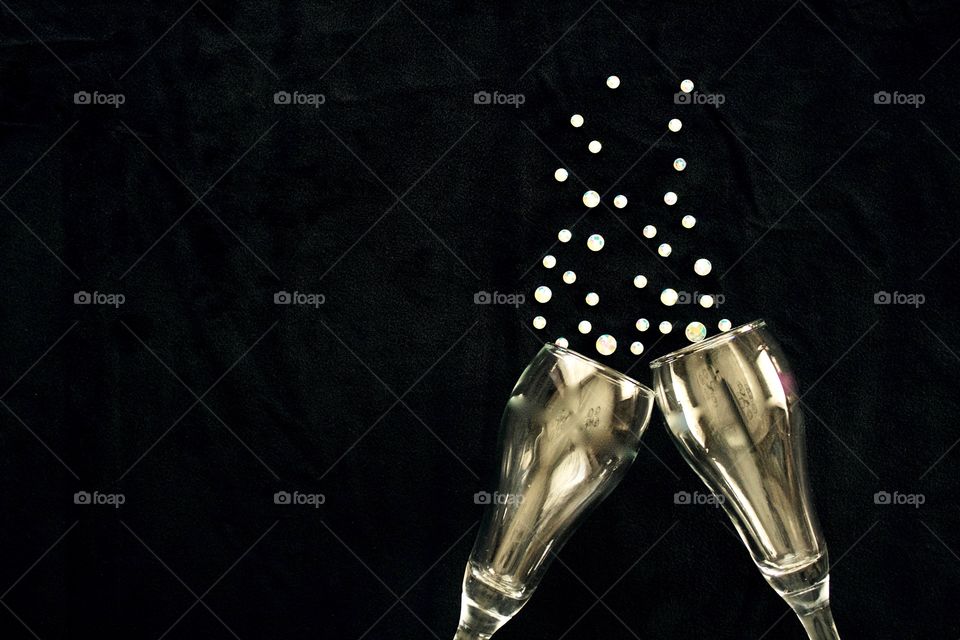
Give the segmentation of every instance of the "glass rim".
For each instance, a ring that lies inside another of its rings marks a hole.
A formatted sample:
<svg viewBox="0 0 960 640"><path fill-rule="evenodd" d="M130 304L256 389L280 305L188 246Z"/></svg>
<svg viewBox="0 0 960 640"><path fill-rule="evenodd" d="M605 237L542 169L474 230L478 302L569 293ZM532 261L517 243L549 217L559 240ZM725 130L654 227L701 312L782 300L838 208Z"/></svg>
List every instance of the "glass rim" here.
<svg viewBox="0 0 960 640"><path fill-rule="evenodd" d="M555 343L548 342L543 346L550 351L574 357L588 364L601 375L616 383L627 382L637 387L644 393L654 398L655 393L650 387L619 371L601 363L578 352L555 344Z"/></svg>
<svg viewBox="0 0 960 640"><path fill-rule="evenodd" d="M671 352L651 361L648 367L655 369L693 354L710 349L736 339L740 335L758 330L766 327L766 320L758 319L738 326L707 339L687 346L675 351Z"/></svg>

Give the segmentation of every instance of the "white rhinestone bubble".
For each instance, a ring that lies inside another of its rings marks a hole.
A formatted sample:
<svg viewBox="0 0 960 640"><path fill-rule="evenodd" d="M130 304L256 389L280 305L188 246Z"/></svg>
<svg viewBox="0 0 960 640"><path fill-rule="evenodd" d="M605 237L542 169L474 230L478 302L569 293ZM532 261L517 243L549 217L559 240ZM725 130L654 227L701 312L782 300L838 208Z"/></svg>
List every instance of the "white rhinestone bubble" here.
<svg viewBox="0 0 960 640"><path fill-rule="evenodd" d="M617 89L620 85L620 81L619 77L615 75L610 75L606 80L606 84L609 88L613 89Z"/></svg>
<svg viewBox="0 0 960 640"><path fill-rule="evenodd" d="M643 343L636 341L631 344L630 349L632 354L637 355L641 355L644 349Z"/></svg>
<svg viewBox="0 0 960 640"><path fill-rule="evenodd" d="M587 246L590 250L595 252L600 251L604 247L605 241L601 234L592 234L587 241Z"/></svg>
<svg viewBox="0 0 960 640"><path fill-rule="evenodd" d="M578 331L582 334L588 334L592 329L592 325L589 321L583 320L578 325Z"/></svg>
<svg viewBox="0 0 960 640"><path fill-rule="evenodd" d="M593 208L599 205L600 201L600 196L596 191L590 190L584 193L582 197L583 204L589 208Z"/></svg>
<svg viewBox="0 0 960 640"><path fill-rule="evenodd" d="M671 191L664 194L663 199L665 203L669 206L676 204L678 198L676 193Z"/></svg>
<svg viewBox="0 0 960 640"><path fill-rule="evenodd" d="M591 140L588 145L588 149L591 153L596 154L600 152L602 148L601 142L597 140Z"/></svg>
<svg viewBox="0 0 960 640"><path fill-rule="evenodd" d="M565 271L562 277L563 281L567 284L572 284L576 281L577 277L574 271Z"/></svg>
<svg viewBox="0 0 960 640"><path fill-rule="evenodd" d="M711 308L714 303L714 299L712 295L704 294L700 296L699 301L698 301L701 307L706 308Z"/></svg>
<svg viewBox="0 0 960 640"><path fill-rule="evenodd" d="M679 295L677 291L671 288L666 288L661 292L660 299L661 303L667 306L672 306L676 304L679 298Z"/></svg>
<svg viewBox="0 0 960 640"><path fill-rule="evenodd" d="M729 331L732 327L732 322L728 319L721 319L718 323L718 329L723 332Z"/></svg>
<svg viewBox="0 0 960 640"><path fill-rule="evenodd" d="M599 353L603 355L612 355L615 351L617 347L617 342L615 338L608 334L603 334L596 340L596 348Z"/></svg>
<svg viewBox="0 0 960 640"><path fill-rule="evenodd" d="M545 268L550 269L554 268L557 262L556 258L552 255L546 255L543 259L542 263Z"/></svg>
<svg viewBox="0 0 960 640"><path fill-rule="evenodd" d="M678 158L673 161L673 166L676 171L684 171L687 164L684 158Z"/></svg>
<svg viewBox="0 0 960 640"><path fill-rule="evenodd" d="M704 339L707 333L705 325L697 321L695 321L688 324L685 330L685 335L688 340L695 343Z"/></svg>
<svg viewBox="0 0 960 640"><path fill-rule="evenodd" d="M570 123L573 127L577 128L581 127L584 123L584 119L582 115L578 114L573 114L570 119Z"/></svg>
<svg viewBox="0 0 960 640"><path fill-rule="evenodd" d="M670 244L666 243L662 243L662 244L658 246L658 254L663 257L668 257L672 252L672 248Z"/></svg>
<svg viewBox="0 0 960 640"><path fill-rule="evenodd" d="M545 303L549 302L552 297L552 292L550 288L546 286L541 285L536 289L534 294L536 301L541 303Z"/></svg>
<svg viewBox="0 0 960 640"><path fill-rule="evenodd" d="M599 302L599 296L596 292L591 292L586 295L585 300L586 304L590 306L596 306Z"/></svg>
<svg viewBox="0 0 960 640"><path fill-rule="evenodd" d="M647 286L648 280L644 275L636 275L633 281L635 288L644 288Z"/></svg>
<svg viewBox="0 0 960 640"><path fill-rule="evenodd" d="M558 234L558 240L563 243L569 242L572 237L572 233L567 229L562 229Z"/></svg>
<svg viewBox="0 0 960 640"><path fill-rule="evenodd" d="M685 228L689 229L694 227L696 223L696 218L692 215L684 215L681 221L681 225Z"/></svg>
<svg viewBox="0 0 960 640"><path fill-rule="evenodd" d="M659 325L659 331L663 334L668 334L672 331L673 325L668 321L662 321Z"/></svg>
<svg viewBox="0 0 960 640"><path fill-rule="evenodd" d="M649 328L650 324L648 320L644 318L637 319L636 326L637 330L641 332L646 332Z"/></svg>
<svg viewBox="0 0 960 640"><path fill-rule="evenodd" d="M533 320L533 325L537 330L542 329L547 325L546 319L542 316L536 316Z"/></svg>
<svg viewBox="0 0 960 640"><path fill-rule="evenodd" d="M688 79L684 79L680 84L680 89L685 93L690 93L694 88L694 82Z"/></svg>
<svg viewBox="0 0 960 640"><path fill-rule="evenodd" d="M555 179L559 182L563 182L567 180L568 176L568 171L563 168L558 168L554 174Z"/></svg>
<svg viewBox="0 0 960 640"><path fill-rule="evenodd" d="M694 270L697 275L704 276L708 275L712 269L712 265L710 261L704 258L696 259L694 266Z"/></svg>
<svg viewBox="0 0 960 640"><path fill-rule="evenodd" d="M628 200L625 195L617 195L614 199L614 205L618 208L623 208L627 206Z"/></svg>
<svg viewBox="0 0 960 640"><path fill-rule="evenodd" d="M656 227L652 225L646 225L642 231L645 238L651 239L655 237L657 233Z"/></svg>
<svg viewBox="0 0 960 640"><path fill-rule="evenodd" d="M568 348L569 344L568 340L563 337L558 337L554 342L554 344L560 347L564 348Z"/></svg>
<svg viewBox="0 0 960 640"><path fill-rule="evenodd" d="M678 132L682 127L682 123L679 119L673 118L668 123L668 129L672 132Z"/></svg>

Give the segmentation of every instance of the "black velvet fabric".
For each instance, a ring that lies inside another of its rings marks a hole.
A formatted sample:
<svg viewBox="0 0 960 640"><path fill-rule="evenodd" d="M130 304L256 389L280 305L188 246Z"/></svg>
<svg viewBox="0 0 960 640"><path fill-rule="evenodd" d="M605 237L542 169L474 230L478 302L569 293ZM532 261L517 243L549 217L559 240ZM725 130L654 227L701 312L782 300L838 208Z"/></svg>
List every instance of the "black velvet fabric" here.
<svg viewBox="0 0 960 640"><path fill-rule="evenodd" d="M387 2L38 2L0 1L0 326L4 349L0 390L0 476L4 522L0 535L0 638L451 638L457 621L462 573L482 511L473 493L494 487L499 417L517 375L543 342L565 335L574 347L648 383L650 358L682 346L687 322L769 320L806 394L810 482L831 554L834 612L843 638L957 638L956 596L960 587L957 406L960 125L957 118L960 14L952 1L463 3ZM803 638L801 626L761 577L722 512L710 506L675 504L676 492L704 490L673 447L656 413L630 474L573 537L526 608L498 634L498 638ZM660 289L723 295L720 308L660 305ZM722 96L723 105L674 103L683 78L694 79L698 97ZM526 296L521 305L474 303L478 292ZM601 331L618 337L616 354L601 359L592 344ZM878 291L900 294L922 304L875 304ZM604 194L602 206L586 211L580 197L588 187ZM692 262L703 255L714 263L709 277L694 276ZM545 283L555 292L550 304L535 304L532 290ZM607 240L598 254L585 249L591 232ZM666 318L676 328L658 341L657 323ZM517 97L487 105L477 92ZM660 261L655 247L666 240L674 254ZM539 265L546 252L559 259L552 272ZM644 291L630 284L637 272L650 276ZM575 330L584 317L595 325L587 338ZM678 226L686 212L699 220L691 231ZM93 304L74 304L79 292L98 294ZM627 347L639 338L647 350L637 359ZM559 281L566 268L579 274L575 286ZM575 234L569 245L555 242L564 226ZM582 304L587 291L600 293L597 308ZM633 327L640 316L654 324L644 335ZM626 209L609 206L616 193L629 197ZM565 183L552 179L560 165L572 172ZM678 134L665 129L672 116L684 121ZM659 227L652 241L640 235L646 223ZM610 73L623 80L617 91L603 84ZM680 196L676 207L662 204L668 189ZM682 174L670 168L676 156L689 162ZM543 314L549 325L536 332L531 318Z"/></svg>

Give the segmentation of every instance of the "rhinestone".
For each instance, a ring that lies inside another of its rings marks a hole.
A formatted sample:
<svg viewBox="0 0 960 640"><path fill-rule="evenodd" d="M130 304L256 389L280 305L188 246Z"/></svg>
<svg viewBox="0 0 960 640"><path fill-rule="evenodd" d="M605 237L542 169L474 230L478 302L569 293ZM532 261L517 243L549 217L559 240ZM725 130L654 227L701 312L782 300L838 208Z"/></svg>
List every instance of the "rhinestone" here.
<svg viewBox="0 0 960 640"><path fill-rule="evenodd" d="M586 304L590 306L596 306L599 301L599 295L594 292L591 292L586 295L585 300Z"/></svg>
<svg viewBox="0 0 960 640"><path fill-rule="evenodd" d="M602 144L597 140L592 140L588 145L588 149L591 153L595 154L600 152L602 148Z"/></svg>
<svg viewBox="0 0 960 640"><path fill-rule="evenodd" d="M679 296L676 290L671 288L667 288L662 291L660 298L660 302L666 306L672 306L676 304L678 300Z"/></svg>
<svg viewBox="0 0 960 640"><path fill-rule="evenodd" d="M578 331L583 334L588 334L592 329L592 325L589 321L583 320L578 325Z"/></svg>
<svg viewBox="0 0 960 640"><path fill-rule="evenodd" d="M533 320L533 326L537 329L543 329L546 325L546 319L542 316L536 316Z"/></svg>
<svg viewBox="0 0 960 640"><path fill-rule="evenodd" d="M563 281L567 284L573 284L576 280L577 277L574 271L565 271L562 277Z"/></svg>
<svg viewBox="0 0 960 640"><path fill-rule="evenodd" d="M682 122L678 119L674 118L669 121L668 125L668 129L672 132L678 132L682 127Z"/></svg>
<svg viewBox="0 0 960 640"><path fill-rule="evenodd" d="M686 167L686 163L685 159L681 158L674 159L673 166L676 171L683 171Z"/></svg>
<svg viewBox="0 0 960 640"><path fill-rule="evenodd" d="M566 229L562 229L558 234L558 240L563 243L569 242L572 237L572 233Z"/></svg>
<svg viewBox="0 0 960 640"><path fill-rule="evenodd" d="M694 227L696 223L696 218L691 215L686 215L682 218L681 223L683 227L689 229Z"/></svg>
<svg viewBox="0 0 960 640"><path fill-rule="evenodd" d="M548 269L552 269L556 264L557 260L553 255L548 255L543 258L542 263L544 267Z"/></svg>
<svg viewBox="0 0 960 640"><path fill-rule="evenodd" d="M651 225L647 225L643 228L642 232L645 238L651 239L656 236L657 230L655 226Z"/></svg>
<svg viewBox="0 0 960 640"><path fill-rule="evenodd" d="M583 204L589 208L597 207L600 201L600 196L596 191L590 190L584 193L582 197Z"/></svg>
<svg viewBox="0 0 960 640"><path fill-rule="evenodd" d="M569 346L569 342L564 337L560 337L555 340L555 345L556 345L563 348L568 348Z"/></svg>
<svg viewBox="0 0 960 640"><path fill-rule="evenodd" d="M596 340L596 349L600 354L609 356L615 352L617 345L616 339L612 336L608 334L603 334Z"/></svg>
<svg viewBox="0 0 960 640"><path fill-rule="evenodd" d="M568 171L563 168L558 168L554 174L555 179L559 182L563 182L567 180L568 176Z"/></svg>
<svg viewBox="0 0 960 640"><path fill-rule="evenodd" d="M639 318L636 323L636 327L638 331L643 332L648 331L650 324L648 320L644 318Z"/></svg>
<svg viewBox="0 0 960 640"><path fill-rule="evenodd" d="M690 93L694 88L694 83L690 80L685 78L680 84L681 91L685 93Z"/></svg>
<svg viewBox="0 0 960 640"><path fill-rule="evenodd" d="M599 234L592 234L587 241L587 246L590 250L595 252L600 251L604 247L605 241L603 237Z"/></svg>
<svg viewBox="0 0 960 640"><path fill-rule="evenodd" d="M614 199L614 205L618 208L625 208L628 202L626 196L621 195L617 195Z"/></svg>
<svg viewBox="0 0 960 640"><path fill-rule="evenodd" d="M677 201L677 194L671 191L664 194L663 199L665 203L669 206L674 205Z"/></svg>
<svg viewBox="0 0 960 640"><path fill-rule="evenodd" d="M606 80L606 84L609 88L613 89L617 89L620 85L620 81L619 77L615 75L610 75Z"/></svg>
<svg viewBox="0 0 960 640"><path fill-rule="evenodd" d="M700 296L699 301L700 306L704 308L708 308L712 307L714 303L714 297L708 294L704 294Z"/></svg>
<svg viewBox="0 0 960 640"><path fill-rule="evenodd" d="M706 336L706 327L700 322L695 321L688 324L685 330L685 335L688 340L695 343L703 340Z"/></svg>
<svg viewBox="0 0 960 640"><path fill-rule="evenodd" d="M729 331L732 327L732 322L728 319L721 319L718 323L718 329L723 332Z"/></svg>
<svg viewBox="0 0 960 640"><path fill-rule="evenodd" d="M663 257L668 257L672 251L672 247L667 243L662 243L658 248L658 254Z"/></svg>
<svg viewBox="0 0 960 640"><path fill-rule="evenodd" d="M659 325L659 331L663 334L669 334L672 330L672 324L668 321L662 321Z"/></svg>
<svg viewBox="0 0 960 640"><path fill-rule="evenodd" d="M648 281L646 277L642 275L636 275L633 281L635 288L643 288L647 286Z"/></svg>
<svg viewBox="0 0 960 640"><path fill-rule="evenodd" d="M636 341L631 344L630 348L631 352L635 355L641 355L643 351L644 347L642 343L638 341Z"/></svg>
<svg viewBox="0 0 960 640"><path fill-rule="evenodd" d="M574 114L570 119L570 123L573 127L577 128L581 127L584 123L584 119L582 115L578 114Z"/></svg>
<svg viewBox="0 0 960 640"><path fill-rule="evenodd" d="M712 265L710 261L704 258L700 258L695 261L694 268L695 273L701 276L705 276L709 274L712 269Z"/></svg>
<svg viewBox="0 0 960 640"><path fill-rule="evenodd" d="M543 303L549 302L552 297L552 292L550 288L546 286L539 286L535 291L535 298L538 302Z"/></svg>

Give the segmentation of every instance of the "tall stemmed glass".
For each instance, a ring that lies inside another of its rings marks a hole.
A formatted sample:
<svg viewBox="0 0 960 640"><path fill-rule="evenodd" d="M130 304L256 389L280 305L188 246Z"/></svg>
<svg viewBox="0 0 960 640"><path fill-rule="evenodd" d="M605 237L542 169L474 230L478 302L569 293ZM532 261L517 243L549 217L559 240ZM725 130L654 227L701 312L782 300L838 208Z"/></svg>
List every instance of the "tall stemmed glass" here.
<svg viewBox="0 0 960 640"><path fill-rule="evenodd" d="M653 391L630 378L581 355L549 343L534 357L517 382L503 414L500 437L501 464L498 488L493 494L479 493L489 503L465 571L460 618L455 640L488 639L526 604L552 560L584 516L617 485L636 456L640 438L649 421L654 399Z"/></svg>
<svg viewBox="0 0 960 640"><path fill-rule="evenodd" d="M674 440L687 462L714 493L723 496L723 505L765 579L799 616L811 640L840 640L830 610L827 548L810 497L806 473L804 430L796 383L780 348L761 319L652 361L658 403Z"/></svg>

